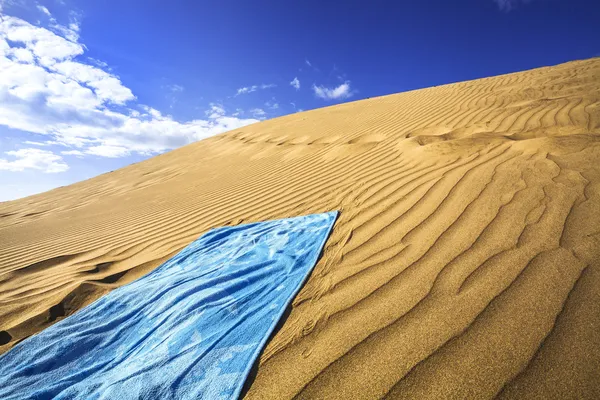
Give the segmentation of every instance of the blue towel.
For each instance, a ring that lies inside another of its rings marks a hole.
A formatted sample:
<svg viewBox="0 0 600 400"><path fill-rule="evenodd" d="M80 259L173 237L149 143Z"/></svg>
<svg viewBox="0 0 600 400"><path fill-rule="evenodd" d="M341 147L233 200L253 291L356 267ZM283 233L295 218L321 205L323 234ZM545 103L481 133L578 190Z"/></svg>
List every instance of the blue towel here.
<svg viewBox="0 0 600 400"><path fill-rule="evenodd" d="M208 232L148 275L113 291L80 311L22 342L0 357L0 399L226 399L237 398L252 366L276 325L313 268L337 217L337 211L292 218L216 229Z"/></svg>

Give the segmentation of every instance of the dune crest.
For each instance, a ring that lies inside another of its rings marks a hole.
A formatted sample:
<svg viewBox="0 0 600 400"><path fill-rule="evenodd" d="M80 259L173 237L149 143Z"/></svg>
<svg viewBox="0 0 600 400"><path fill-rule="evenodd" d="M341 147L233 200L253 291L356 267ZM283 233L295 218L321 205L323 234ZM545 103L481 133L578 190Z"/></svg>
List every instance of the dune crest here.
<svg viewBox="0 0 600 400"><path fill-rule="evenodd" d="M310 398L600 398L600 116L600 59L596 58L522 72L369 99L281 117L222 134L95 178L20 200L0 204L0 351L5 351L24 338L69 315L113 289L146 274L212 227L337 210L342 211L320 261L294 302L292 312L262 354L258 371L246 396L253 399Z"/></svg>

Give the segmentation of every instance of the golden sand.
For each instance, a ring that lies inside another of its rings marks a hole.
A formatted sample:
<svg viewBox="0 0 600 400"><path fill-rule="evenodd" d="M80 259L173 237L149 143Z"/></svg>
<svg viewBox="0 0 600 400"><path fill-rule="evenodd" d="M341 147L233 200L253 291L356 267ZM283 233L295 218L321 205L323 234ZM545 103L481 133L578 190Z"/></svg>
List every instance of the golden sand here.
<svg viewBox="0 0 600 400"><path fill-rule="evenodd" d="M322 257L282 327L266 347L247 397L253 399L320 398L367 399L384 397L429 399L452 398L600 398L600 58L364 100L282 117L228 132L89 180L16 201L0 203L0 332L1 352L106 293L149 272L211 227L335 210L342 212Z"/></svg>

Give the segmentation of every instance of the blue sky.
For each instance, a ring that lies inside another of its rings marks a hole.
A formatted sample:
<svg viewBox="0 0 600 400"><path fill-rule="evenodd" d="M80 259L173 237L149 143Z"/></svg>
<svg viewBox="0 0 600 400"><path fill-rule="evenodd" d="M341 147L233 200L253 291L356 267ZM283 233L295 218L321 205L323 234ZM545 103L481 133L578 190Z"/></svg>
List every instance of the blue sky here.
<svg viewBox="0 0 600 400"><path fill-rule="evenodd" d="M589 0L499 0L357 1L336 2L316 1L86 1L52 0L44 1L0 0L0 201L17 198L86 179L215 134L269 118L348 101L511 72L600 55L600 2Z"/></svg>

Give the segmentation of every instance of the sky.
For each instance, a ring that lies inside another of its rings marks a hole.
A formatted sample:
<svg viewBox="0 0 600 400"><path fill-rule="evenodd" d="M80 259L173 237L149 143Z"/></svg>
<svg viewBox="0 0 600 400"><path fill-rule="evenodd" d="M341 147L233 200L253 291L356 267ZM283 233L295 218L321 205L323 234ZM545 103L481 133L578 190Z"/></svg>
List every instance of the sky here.
<svg viewBox="0 0 600 400"><path fill-rule="evenodd" d="M50 0L44 1L0 0L0 201L11 200L80 181L229 130L292 113L350 101L600 56L600 2L596 0L500 0L348 1L264 1Z"/></svg>

